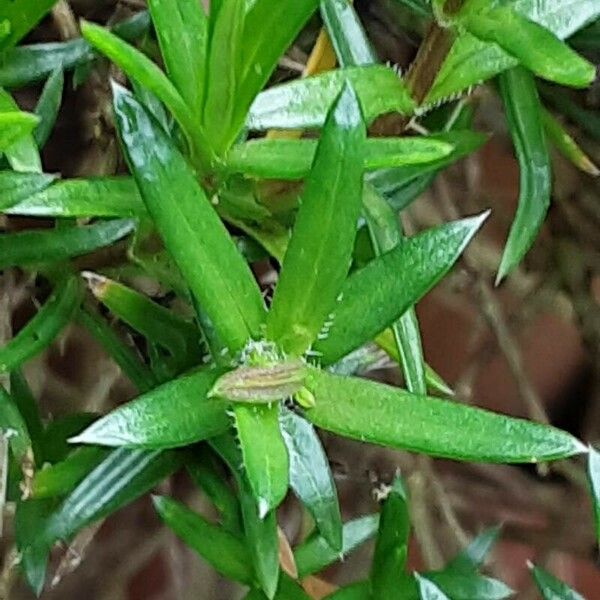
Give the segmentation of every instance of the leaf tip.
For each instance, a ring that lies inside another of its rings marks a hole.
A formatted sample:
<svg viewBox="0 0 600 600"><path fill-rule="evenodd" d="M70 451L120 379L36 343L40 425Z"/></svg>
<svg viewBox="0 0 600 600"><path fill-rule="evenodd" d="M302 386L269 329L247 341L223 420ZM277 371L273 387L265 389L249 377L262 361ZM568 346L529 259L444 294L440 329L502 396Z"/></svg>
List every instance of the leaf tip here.
<svg viewBox="0 0 600 600"><path fill-rule="evenodd" d="M110 283L110 280L102 275L89 271L82 271L81 276L85 281L88 287L95 298L100 300L103 298Z"/></svg>
<svg viewBox="0 0 600 600"><path fill-rule="evenodd" d="M258 515L260 520L263 520L268 514L270 509L269 502L264 498L260 497L257 502L258 508Z"/></svg>

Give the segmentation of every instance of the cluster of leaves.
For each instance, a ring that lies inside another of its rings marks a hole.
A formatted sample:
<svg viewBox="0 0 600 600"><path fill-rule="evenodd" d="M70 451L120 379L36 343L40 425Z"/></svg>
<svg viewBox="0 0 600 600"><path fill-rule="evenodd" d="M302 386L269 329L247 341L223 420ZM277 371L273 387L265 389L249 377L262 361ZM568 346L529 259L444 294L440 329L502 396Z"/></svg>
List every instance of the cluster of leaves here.
<svg viewBox="0 0 600 600"><path fill-rule="evenodd" d="M377 531L376 515L342 524L333 478L315 427L354 439L435 456L480 462L525 463L554 460L588 452L593 492L600 488L598 456L566 432L427 395L449 395L449 389L424 362L414 304L450 270L487 215L483 214L436 227L405 239L396 214L411 203L441 169L481 146L486 137L471 129L469 104L453 96L495 76L522 173L519 206L497 275L500 280L522 260L541 225L550 199L549 139L581 167L592 164L540 103L534 76L565 85L587 86L595 69L561 40L600 15L597 1L579 2L575 15L570 2L521 0L507 5L484 1L406 2L421 20L435 19L453 43L423 102L394 70L379 64L353 8L346 0L219 0L206 15L197 0L149 0L149 11L109 29L82 22L82 38L62 43L14 46L52 3L22 2L22 12L0 8L0 84L9 89L47 79L35 115L19 111L8 92L0 91L0 149L6 163L0 175L0 207L4 213L61 219L56 228L5 234L0 237L1 265L36 272L52 285L52 292L37 314L0 351L0 371L10 374L10 392L2 390L0 417L12 452L10 499L17 501L16 532L23 572L35 591L42 591L49 549L138 497L183 466L219 511L219 524L213 524L167 497L154 499L160 516L180 537L225 576L249 586L248 598L305 598L303 590L280 570L276 510L290 488L314 520L315 532L293 550L299 579L319 571ZM113 84L115 121L130 176L65 180L43 173L38 149L50 134L60 104L64 70L74 70L74 81L83 80L101 54L125 73L132 91ZM140 396L99 419L80 414L45 424L18 368L49 345L72 319L91 331L139 391ZM405 598L504 598L511 590L477 573L493 535L485 534L441 572L404 575L408 526L406 495L396 480L382 508L370 580L337 591L332 598L382 598L401 589ZM342 68L264 89L277 62L318 7ZM95 299L145 342L145 361L125 343L86 296L82 279L71 259L130 237L124 265L83 274ZM406 391L351 376L358 351L373 339L397 358L405 376ZM366 127L386 113L421 117L431 136L371 138ZM186 318L125 285L131 273L150 275L181 299L193 317ZM268 306L249 266L265 256L281 265L274 295ZM562 585L537 568L532 571L541 591L549 599ZM319 131L318 137L258 135L272 128ZM268 185L271 179L292 181L281 194ZM154 60L156 38L164 71ZM131 44L143 36L145 53ZM234 240L225 223L241 233ZM150 243L159 235L165 249ZM24 499L17 487L23 473Z"/></svg>

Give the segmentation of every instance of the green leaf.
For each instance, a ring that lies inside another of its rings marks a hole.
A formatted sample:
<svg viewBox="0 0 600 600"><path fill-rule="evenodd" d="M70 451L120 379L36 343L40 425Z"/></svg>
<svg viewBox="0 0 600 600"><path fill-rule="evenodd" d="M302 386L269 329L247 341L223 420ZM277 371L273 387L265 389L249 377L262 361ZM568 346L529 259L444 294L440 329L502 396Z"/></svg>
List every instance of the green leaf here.
<svg viewBox="0 0 600 600"><path fill-rule="evenodd" d="M357 67L335 70L315 76L272 87L258 95L251 107L246 124L250 129L263 130L272 128L289 129L303 129L323 126L330 108L345 82L349 81L358 96L365 121L369 124L379 115L391 112L411 114L415 106L403 82L392 69L381 66Z"/></svg>
<svg viewBox="0 0 600 600"><path fill-rule="evenodd" d="M244 26L245 0L223 0L222 4L217 12L210 41L207 62L206 87L203 122L206 133L218 155L222 155L234 141L243 122L232 124L237 100L236 95L240 81L240 67L242 38ZM213 13L211 6L211 18Z"/></svg>
<svg viewBox="0 0 600 600"><path fill-rule="evenodd" d="M569 161L582 171L596 177L600 175L600 170L563 127L561 124L549 111L542 109L541 116L547 140L552 143L561 154Z"/></svg>
<svg viewBox="0 0 600 600"><path fill-rule="evenodd" d="M360 545L376 534L380 515L374 514L364 516L348 522L343 525L342 551L331 548L321 535L313 535L294 549L294 556L300 579L318 572L347 555Z"/></svg>
<svg viewBox="0 0 600 600"><path fill-rule="evenodd" d="M19 202L4 212L8 214L42 217L71 218L88 217L147 217L148 214L133 177L99 177L80 179L71 179L60 181L49 187L44 184L44 190L33 194L24 199L25 193L19 195ZM49 178L48 174L39 177Z"/></svg>
<svg viewBox="0 0 600 600"><path fill-rule="evenodd" d="M450 600L434 583L416 573L415 574L415 578L418 586L419 596L421 600Z"/></svg>
<svg viewBox="0 0 600 600"><path fill-rule="evenodd" d="M238 500L225 478L223 468L219 469L216 463L218 459L213 451L205 444L201 444L190 451L190 460L186 462L186 468L191 479L206 495L211 501L219 513L223 526L232 533L239 534L242 530L240 507Z"/></svg>
<svg viewBox="0 0 600 600"><path fill-rule="evenodd" d="M442 66L425 102L434 103L464 90L471 86L487 80L507 69L517 65L518 61L503 50L499 45L482 42L470 34L466 33L459 36ZM550 30L560 39L565 39L589 22L600 16L600 7L595 0L517 0L509 6L523 16Z"/></svg>
<svg viewBox="0 0 600 600"><path fill-rule="evenodd" d="M376 539L370 578L372 594L374 598L384 598L391 597L395 594L402 596L407 592L402 582L405 571L408 548L408 540L410 529L410 522L407 495L400 477L396 476L381 509L378 534Z"/></svg>
<svg viewBox="0 0 600 600"><path fill-rule="evenodd" d="M58 284L37 314L6 344L0 348L0 372L10 372L49 346L61 330L68 324L83 298L83 289L76 277L68 277L62 283Z"/></svg>
<svg viewBox="0 0 600 600"><path fill-rule="evenodd" d="M325 600L370 600L370 590L368 581L356 582L340 588L331 594L325 597Z"/></svg>
<svg viewBox="0 0 600 600"><path fill-rule="evenodd" d="M500 531L500 527L491 527L482 532L461 552L446 566L445 571L466 572L470 572L479 568L483 563L498 538Z"/></svg>
<svg viewBox="0 0 600 600"><path fill-rule="evenodd" d="M12 89L23 87L48 78L57 69L69 70L93 61L94 54L86 41L80 38L61 42L53 42L19 46L5 51L0 60L0 86ZM115 24L111 29L118 36L131 41L139 37L148 30L150 20L147 11L140 11L129 18Z"/></svg>
<svg viewBox="0 0 600 600"><path fill-rule="evenodd" d="M251 554L255 572L261 588L269 599L274 598L280 577L279 570L279 546L276 514L273 510L263 518L260 517L257 504L242 466L242 458L233 435L227 434L210 440L211 444L227 464L235 477L238 487L246 540L247 545Z"/></svg>
<svg viewBox="0 0 600 600"><path fill-rule="evenodd" d="M243 58L242 78L236 103L236 114L234 124L243 122L249 107L255 97L263 88L271 76L278 61L316 9L319 0L296 0L292 3L272 2L272 0L256 0L251 3L247 2L249 8L245 18L240 54Z"/></svg>
<svg viewBox="0 0 600 600"><path fill-rule="evenodd" d="M592 498L593 509L595 525L596 542L600 545L600 454L597 450L590 446L589 449L587 470Z"/></svg>
<svg viewBox="0 0 600 600"><path fill-rule="evenodd" d="M376 64L378 59L368 40L358 17L351 3L347 0L321 0L320 8L322 17L339 62L342 67L347 67Z"/></svg>
<svg viewBox="0 0 600 600"><path fill-rule="evenodd" d="M95 447L86 447L77 449L62 461L36 471L31 486L31 497L40 499L66 495L107 456L108 451L104 449Z"/></svg>
<svg viewBox="0 0 600 600"><path fill-rule="evenodd" d="M530 571L543 600L585 600L584 597L561 581L539 567L529 563Z"/></svg>
<svg viewBox="0 0 600 600"><path fill-rule="evenodd" d="M196 115L200 115L203 100L207 46L207 30L208 20L200 3L196 0L152 0L148 3L168 77L178 90L182 98Z"/></svg>
<svg viewBox="0 0 600 600"><path fill-rule="evenodd" d="M40 156L32 132L39 120L36 116L29 113L22 112L10 94L4 90L0 88L0 151L3 151L10 165L15 171L28 172L42 172Z"/></svg>
<svg viewBox="0 0 600 600"><path fill-rule="evenodd" d="M205 518L172 499L165 497L154 496L153 501L154 505L161 518L169 528L191 548L221 574L227 578L249 585L254 582L254 574L251 568L250 557L247 549L242 541L238 538L220 527L210 523Z"/></svg>
<svg viewBox="0 0 600 600"><path fill-rule="evenodd" d="M331 110L321 136L314 163L301 198L301 204L282 266L267 322L267 336L278 343L284 351L294 355L302 354L315 339L333 307L349 268L362 197L363 149L366 132L357 98L349 83L344 88Z"/></svg>
<svg viewBox="0 0 600 600"><path fill-rule="evenodd" d="M530 70L542 78L564 85L576 87L586 87L594 81L596 73L595 66L581 57L562 42L548 29L524 17L510 7L502 6L481 11L470 12L468 2L458 16L459 23L480 40L496 44Z"/></svg>
<svg viewBox="0 0 600 600"><path fill-rule="evenodd" d="M9 31L7 37L0 37L0 51L15 45L33 28L52 7L57 0L19 0L16 2L3 2L0 8L0 22L7 20L9 24Z"/></svg>
<svg viewBox="0 0 600 600"><path fill-rule="evenodd" d="M17 545L21 554L26 576L32 588L39 594L43 586L48 556L51 546L58 540L69 541L75 534L88 525L109 515L142 495L181 466L181 455L170 452L150 452L119 449L110 453L73 491L56 510L52 511L52 505L45 500L31 500L19 503L17 511Z"/></svg>
<svg viewBox="0 0 600 600"><path fill-rule="evenodd" d="M193 155L206 167L211 159L211 154L203 133L197 120L173 84L156 64L139 51L105 28L84 21L81 25L82 34L88 43L111 60L129 76L150 90L170 111L186 135Z"/></svg>
<svg viewBox="0 0 600 600"><path fill-rule="evenodd" d="M0 384L0 429L4 437L8 440L11 451L15 458L20 462L26 459L28 454L31 450L32 444L28 429L23 417L20 413L17 405L11 395Z"/></svg>
<svg viewBox="0 0 600 600"><path fill-rule="evenodd" d="M138 292L113 280L94 273L86 272L84 275L94 296L116 316L142 335L152 344L161 346L168 354L160 357L176 373L201 362L201 342L198 331L193 324Z"/></svg>
<svg viewBox="0 0 600 600"><path fill-rule="evenodd" d="M118 509L144 494L180 467L182 459L181 455L172 452L148 451L119 449L110 453L73 491L50 517L40 535L52 543L58 540L67 541L84 527L113 513Z"/></svg>
<svg viewBox="0 0 600 600"><path fill-rule="evenodd" d="M115 88L114 95L115 109L119 131L126 156L145 203L166 246L222 341L233 351L241 349L250 337L259 335L265 312L262 296L250 270L183 157L135 99L121 88Z"/></svg>
<svg viewBox="0 0 600 600"><path fill-rule="evenodd" d="M21 173L13 171L0 171L0 210L8 213L7 209L46 188L56 179L56 176L47 174L37 173Z"/></svg>
<svg viewBox="0 0 600 600"><path fill-rule="evenodd" d="M428 140L432 141L436 140L451 144L454 149L446 156L433 161L421 164L409 165L392 169L384 169L367 175L367 180L374 185L379 193L384 194L395 210L402 210L406 205L394 199L393 195L412 183L430 176L430 179L425 179L423 186L424 190L432 181L435 174L444 168L467 156L482 146L488 138L483 133L466 130L457 130L428 136Z"/></svg>
<svg viewBox="0 0 600 600"><path fill-rule="evenodd" d="M306 594L299 584L284 573L283 573L279 580L279 584L273 600L311 600L311 597ZM247 595L245 595L243 600L264 600L267 598L259 589L254 589L249 591Z"/></svg>
<svg viewBox="0 0 600 600"><path fill-rule="evenodd" d="M71 440L72 443L96 444L106 446L140 447L147 448L169 448L187 445L223 433L229 426L225 403L216 399L207 399L207 395L216 380L224 371L216 369L203 369L168 382L144 394L104 416Z"/></svg>
<svg viewBox="0 0 600 600"><path fill-rule="evenodd" d="M40 412L37 401L34 397L25 378L20 370L12 370L10 377L10 394L17 408L25 423L27 431L31 439L35 462L39 465L43 463L42 441L43 443L44 426L41 419Z"/></svg>
<svg viewBox="0 0 600 600"><path fill-rule="evenodd" d="M133 229L135 224L131 219L100 222L87 226L50 230L34 230L0 235L0 270L13 266L23 266L60 261L73 257L82 255L112 244L130 233Z"/></svg>
<svg viewBox="0 0 600 600"><path fill-rule="evenodd" d="M29 500L17 502L15 518L15 542L21 558L20 565L25 579L36 595L40 595L44 585L47 559L50 551L51 543L46 541L40 536L40 532L43 528L48 515L52 508L52 504L45 500Z"/></svg>
<svg viewBox="0 0 600 600"><path fill-rule="evenodd" d="M62 98L64 82L64 74L62 68L57 68L50 76L43 88L42 92L35 109L35 114L41 119L34 132L34 138L39 149L42 148L45 144L51 133L56 121Z"/></svg>
<svg viewBox="0 0 600 600"><path fill-rule="evenodd" d="M504 463L533 463L558 459L585 452L585 447L575 438L566 432L534 422L513 418L449 401L412 394L401 389L361 379L336 376L313 368L307 376L305 386L315 395L315 406L306 411L306 417L317 426L342 436L393 448L418 452L440 457L479 462Z"/></svg>
<svg viewBox="0 0 600 600"><path fill-rule="evenodd" d="M519 164L519 200L517 210L502 257L497 276L497 284L517 266L532 245L542 225L550 203L551 177L551 165L546 144L541 113L541 107L533 77L530 73L521 67L517 67L501 74L498 79L500 92L505 110L508 125Z"/></svg>
<svg viewBox="0 0 600 600"><path fill-rule="evenodd" d="M280 403L276 402L268 405L253 405L243 406L238 404L234 405L234 422L242 456L245 473L258 504L259 517L263 518L269 512L279 505L287 493L289 464L287 451L280 431L279 422Z"/></svg>
<svg viewBox="0 0 600 600"><path fill-rule="evenodd" d="M76 316L78 322L87 329L90 333L116 363L124 374L140 392L148 391L154 387L157 383L153 374L141 361L132 348L126 345L104 319L89 308L83 308Z"/></svg>
<svg viewBox="0 0 600 600"><path fill-rule="evenodd" d="M97 416L95 413L83 412L74 412L50 421L46 426L42 440L43 456L43 460L42 464L46 462L53 464L62 461L73 452L76 448L68 443L68 438L74 435L83 428L89 426Z"/></svg>
<svg viewBox="0 0 600 600"><path fill-rule="evenodd" d="M409 391L419 394L425 394L427 390L422 344L418 322L414 307L410 307L391 328L394 338L395 345L398 352L406 387ZM376 191L373 187L367 184L363 196L364 209L373 247L377 256L392 250L402 243L403 234L398 217L384 199Z"/></svg>
<svg viewBox="0 0 600 600"><path fill-rule="evenodd" d="M19 111L13 111L9 112L0 112L0 151L3 152L10 149L19 139L32 132L37 125L39 121L38 117L30 113Z"/></svg>
<svg viewBox="0 0 600 600"><path fill-rule="evenodd" d="M441 572L429 572L422 574L432 583L452 600L471 600L476 597L479 600L503 600L514 595L514 591L512 590L502 582L479 574L475 572L465 573L452 572L446 569Z"/></svg>
<svg viewBox="0 0 600 600"><path fill-rule="evenodd" d="M368 265L351 275L342 287L341 298L334 309L333 323L327 335L313 344L313 349L323 365L332 364L363 344L369 341L397 320L444 276L456 261L487 215L485 214L442 225L407 239L391 251L371 261ZM365 313L363 300L369 298L370 310Z"/></svg>
<svg viewBox="0 0 600 600"><path fill-rule="evenodd" d="M318 141L310 139L294 140L264 138L259 140L253 140L233 147L226 159L226 170L233 173L238 172L254 177L263 178L272 178L288 180L302 179L310 172L317 149ZM425 137L404 137L402 138L373 138L365 140L364 151L364 170L374 170L433 162L452 153L453 146L444 141Z"/></svg>
<svg viewBox="0 0 600 600"><path fill-rule="evenodd" d="M284 409L280 416L281 429L289 457L289 474L290 486L297 497L311 514L322 537L334 551L342 551L342 524L336 489L330 469L328 460L317 434L308 422L290 410Z"/></svg>

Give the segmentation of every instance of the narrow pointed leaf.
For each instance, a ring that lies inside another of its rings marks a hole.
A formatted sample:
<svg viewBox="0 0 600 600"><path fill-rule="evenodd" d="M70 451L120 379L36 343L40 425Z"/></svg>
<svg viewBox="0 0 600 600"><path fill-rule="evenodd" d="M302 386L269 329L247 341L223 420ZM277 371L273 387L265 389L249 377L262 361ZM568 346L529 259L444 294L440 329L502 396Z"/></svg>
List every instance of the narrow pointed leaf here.
<svg viewBox="0 0 600 600"><path fill-rule="evenodd" d="M339 62L342 67L346 67L375 64L379 61L367 38L363 28L352 4L347 0L321 0L321 14Z"/></svg>
<svg viewBox="0 0 600 600"><path fill-rule="evenodd" d="M0 38L0 50L4 50L17 44L42 18L52 7L57 0L20 0L17 2L4 2L0 8L0 22L8 20L9 26L8 36Z"/></svg>
<svg viewBox="0 0 600 600"><path fill-rule="evenodd" d="M584 597L549 573L534 565L530 564L529 567L533 578L543 600L585 600Z"/></svg>
<svg viewBox="0 0 600 600"><path fill-rule="evenodd" d="M57 68L50 76L45 84L38 102L35 109L35 114L41 119L34 132L34 138L38 148L43 148L53 129L57 118L61 103L64 83L64 74L62 68Z"/></svg>
<svg viewBox="0 0 600 600"><path fill-rule="evenodd" d="M53 230L37 230L14 233L7 233L0 235L0 270L12 266L25 266L42 263L62 261L69 258L86 254L115 242L127 235L133 230L135 223L130 219L101 222L87 226Z"/></svg>
<svg viewBox="0 0 600 600"><path fill-rule="evenodd" d="M221 340L233 351L240 350L251 336L258 336L264 317L264 302L251 272L183 157L164 133L131 95L119 88L115 88L115 108L122 144L144 201L169 251L185 278L193 293L208 316Z"/></svg>
<svg viewBox="0 0 600 600"><path fill-rule="evenodd" d="M329 467L329 463L320 441L312 426L306 420L289 410L284 410L280 417L281 429L288 452L290 465L290 488L312 516L321 535L333 550L342 551L342 523L335 484Z"/></svg>
<svg viewBox="0 0 600 600"><path fill-rule="evenodd" d="M501 6L463 16L459 14L459 21L471 34L483 41L496 44L539 77L564 85L576 87L586 87L594 81L596 71L594 66L571 49L546 28L522 16L511 7ZM463 12L468 10L468 2Z"/></svg>
<svg viewBox="0 0 600 600"><path fill-rule="evenodd" d="M76 277L70 277L57 286L38 312L7 344L0 348L0 372L9 372L48 347L61 330L68 324L78 307L83 297L83 289Z"/></svg>
<svg viewBox="0 0 600 600"><path fill-rule="evenodd" d="M565 158L582 171L594 176L600 175L600 170L555 117L548 111L542 108L542 120L547 138Z"/></svg>
<svg viewBox="0 0 600 600"><path fill-rule="evenodd" d="M437 172L474 152L482 146L488 138L480 132L465 130L457 130L428 136L428 140L436 140L451 144L454 148L448 155L433 161L420 164L408 165L391 169L383 169L367 175L367 179L380 193L385 195L396 210L402 210L407 205L394 199L393 195L412 183L425 180L421 187L425 189L429 186Z"/></svg>
<svg viewBox="0 0 600 600"><path fill-rule="evenodd" d="M550 203L551 177L551 166L546 143L541 113L541 107L533 76L522 67L517 67L499 75L498 80L507 120L519 166L519 198L517 211L503 253L497 276L497 283L517 266L532 245L542 225Z"/></svg>
<svg viewBox="0 0 600 600"><path fill-rule="evenodd" d="M89 44L84 39L80 38L61 42L54 42L24 45L9 49L4 52L0 65L0 86L12 89L26 86L48 78L57 69L69 70L90 62L94 59L94 54ZM147 11L140 11L127 19L115 24L110 30L123 39L132 41L147 32L150 22Z"/></svg>
<svg viewBox="0 0 600 600"><path fill-rule="evenodd" d="M18 501L15 516L15 542L21 558L20 565L24 578L36 595L40 595L44 586L47 562L50 551L51 543L43 539L40 533L44 526L48 515L52 508L52 504L46 500L30 499L26 501Z"/></svg>
<svg viewBox="0 0 600 600"><path fill-rule="evenodd" d="M262 518L259 514L258 506L247 478L243 470L241 454L232 435L226 434L213 439L210 443L228 465L236 480L238 488L246 541L251 554L255 572L260 586L267 598L271 599L275 596L280 577L279 560L279 548L276 512L272 511Z"/></svg>
<svg viewBox="0 0 600 600"><path fill-rule="evenodd" d="M86 526L109 515L144 494L181 466L181 455L168 452L162 453L120 449L110 453L73 491L57 509L53 510L53 505L46 500L31 500L20 503L17 512L17 540L29 584L39 594L43 586L49 552L53 544L58 540L68 541Z"/></svg>
<svg viewBox="0 0 600 600"><path fill-rule="evenodd" d="M279 277L267 323L267 335L279 344L284 351L296 355L302 354L315 339L332 308L350 265L351 255L362 198L363 150L366 133L358 100L351 86L346 85L331 111L321 137L313 166L302 195L300 207Z"/></svg>
<svg viewBox="0 0 600 600"><path fill-rule="evenodd" d="M291 46L296 36L318 6L318 0L296 0L292 3L273 2L269 0L257 0L248 4L249 9L246 15L241 46L241 55L243 59L241 84L236 104L236 119L239 123L244 119L248 109L254 98L265 86L283 53Z"/></svg>
<svg viewBox="0 0 600 600"><path fill-rule="evenodd" d="M56 178L56 176L47 174L37 173L22 173L6 170L8 171L0 171L0 210L4 212L11 207L32 196L48 187Z"/></svg>
<svg viewBox="0 0 600 600"><path fill-rule="evenodd" d="M155 508L166 525L180 538L216 570L225 577L248 585L254 583L254 574L251 568L250 556L246 547L240 539L218 526L210 523L205 518L189 509L173 499L155 496L153 500Z"/></svg>
<svg viewBox="0 0 600 600"><path fill-rule="evenodd" d="M11 95L7 92L0 88L0 144L0 151L4 152L6 158L13 169L22 172L42 172L40 155L32 133L39 120L37 116L21 111Z"/></svg>
<svg viewBox="0 0 600 600"><path fill-rule="evenodd" d="M279 505L287 493L289 464L287 451L280 431L279 422L280 402L275 402L269 405L235 405L234 410L234 421L236 432L242 455L243 464L248 481L258 504L259 516L263 517Z"/></svg>
<svg viewBox="0 0 600 600"><path fill-rule="evenodd" d="M350 553L357 547L375 535L379 520L379 515L375 514L358 518L343 524L343 538L341 551L331 548L321 535L313 535L294 549L294 556L300 578L316 573Z"/></svg>
<svg viewBox="0 0 600 600"><path fill-rule="evenodd" d="M314 160L318 141L309 139L296 140L274 139L254 140L235 146L227 157L227 170L231 172L240 172L253 177L285 179L302 179L309 173ZM365 140L364 151L364 169L368 171L431 162L446 156L452 152L453 146L444 141L422 137L407 137L403 138L373 138Z"/></svg>
<svg viewBox="0 0 600 600"><path fill-rule="evenodd" d="M0 430L5 438L8 439L10 450L19 463L27 458L27 454L31 451L32 443L26 424L12 396L0 384Z"/></svg>
<svg viewBox="0 0 600 600"><path fill-rule="evenodd" d="M420 576L419 574L415 574L415 579L416 579L419 592L419 596L421 600L450 600L434 583L425 578Z"/></svg>
<svg viewBox="0 0 600 600"><path fill-rule="evenodd" d="M86 447L77 449L62 461L50 466L45 467L35 473L32 483L31 494L33 498L49 498L66 495L107 456L108 450L95 447Z"/></svg>
<svg viewBox="0 0 600 600"><path fill-rule="evenodd" d="M44 426L41 419L40 411L37 400L33 395L26 380L21 371L17 369L12 371L9 378L10 386L10 394L14 401L25 423L31 441L35 460L37 465L42 464L43 454L42 447L44 432Z"/></svg>
<svg viewBox="0 0 600 600"><path fill-rule="evenodd" d="M506 53L497 43L486 43L465 32L458 37L437 75L436 79L428 96L427 102L437 102L489 79L507 69L517 66L519 60ZM525 17L548 29L560 39L565 39L576 31L600 16L600 7L595 0L517 0L509 6Z"/></svg>
<svg viewBox="0 0 600 600"><path fill-rule="evenodd" d="M408 551L408 538L410 530L410 522L406 492L401 479L397 476L392 483L390 491L381 508L378 533L376 540L370 575L371 589L374 598L383 598L392 597L395 593L402 596L406 591L401 584L405 570Z"/></svg>
<svg viewBox="0 0 600 600"><path fill-rule="evenodd" d="M151 0L148 4L168 76L177 88L183 99L195 114L199 114L202 106L206 63L207 29L208 21L201 5L197 0Z"/></svg>
<svg viewBox="0 0 600 600"><path fill-rule="evenodd" d="M154 448L168 448L182 446L223 433L229 427L229 420L226 414L226 404L220 400L207 398L208 392L223 371L216 369L204 369L178 378L168 382L116 409L94 423L70 441L74 443L96 444L106 446L116 446Z"/></svg>
<svg viewBox="0 0 600 600"><path fill-rule="evenodd" d="M481 567L498 538L500 531L500 527L493 527L483 531L462 551L447 565L445 570L449 571L466 572L472 571Z"/></svg>
<svg viewBox="0 0 600 600"><path fill-rule="evenodd" d="M235 107L238 100L237 93L240 82L241 45L244 26L245 0L224 0L216 15L210 40L207 64L205 102L203 116L204 128L217 154L221 155L231 144L237 136L241 122L233 125Z"/></svg>
<svg viewBox="0 0 600 600"><path fill-rule="evenodd" d="M445 569L440 572L427 572L422 575L440 589L446 595L453 600L469 600L476 598L479 600L503 600L514 595L514 591L502 582L482 575L476 572L464 573L453 572Z"/></svg>
<svg viewBox="0 0 600 600"><path fill-rule="evenodd" d="M138 190L134 179L129 177L98 177L82 179L71 179L60 181L38 193L33 193L27 198L19 197L20 201L4 212L10 214L43 217L70 218L77 217L147 217L148 213Z"/></svg>
<svg viewBox="0 0 600 600"><path fill-rule="evenodd" d="M590 446L589 450L588 459L587 471L592 499L595 526L596 542L600 546L600 453L594 448Z"/></svg>
<svg viewBox="0 0 600 600"><path fill-rule="evenodd" d="M444 400L415 395L400 389L362 379L336 376L313 368L307 377L305 386L315 395L315 406L306 411L306 417L317 426L339 435L394 448L419 452L440 457L481 462L504 463L531 463L559 459L585 452L585 447L573 436L556 428L506 416Z"/></svg>
<svg viewBox="0 0 600 600"><path fill-rule="evenodd" d="M369 124L379 115L391 112L412 113L414 104L403 82L392 69L379 66L340 69L270 88L258 95L250 109L246 125L251 129L262 130L271 128L292 129L323 127L330 107L340 92L345 81L349 81L355 90L360 102L365 121Z"/></svg>
<svg viewBox="0 0 600 600"><path fill-rule="evenodd" d="M373 338L399 318L409 307L413 305L426 293L448 272L486 217L486 213L478 216L447 224L431 229L408 239L391 251L375 259L365 267L351 275L343 285L339 301L333 312L333 323L326 337L317 341L312 347L324 365L331 364ZM371 309L365 314L364 297L369 297Z"/></svg>
<svg viewBox="0 0 600 600"><path fill-rule="evenodd" d="M162 359L174 367L177 372L186 368L190 368L201 360L201 344L198 331L193 324L179 316L140 293L111 279L87 271L84 275L94 296L116 316L145 337L150 343L159 345L170 354Z"/></svg>
<svg viewBox="0 0 600 600"><path fill-rule="evenodd" d="M155 376L143 362L133 349L124 343L103 317L86 307L81 309L76 315L77 321L90 332L90 333L119 367L123 373L131 382L140 393L154 388L157 383Z"/></svg>
<svg viewBox="0 0 600 600"><path fill-rule="evenodd" d="M0 112L0 153L10 149L19 139L32 132L37 125L39 121L38 117L30 113L19 111L13 111L9 112Z"/></svg>
<svg viewBox="0 0 600 600"><path fill-rule="evenodd" d="M400 364L404 378L406 388L413 393L425 394L427 390L423 352L419 326L414 307L410 307L391 327L396 348L400 357ZM364 210L371 238L372 245L377 256L392 250L403 242L403 234L398 217L382 196L381 197L371 185L366 185L363 197Z"/></svg>
<svg viewBox="0 0 600 600"><path fill-rule="evenodd" d="M224 477L224 469L215 464L218 459L215 454L205 443L191 450L191 460L186 462L186 468L192 480L212 502L219 513L220 519L224 527L232 533L239 535L242 531L241 516L239 502L233 490Z"/></svg>
<svg viewBox="0 0 600 600"><path fill-rule="evenodd" d="M187 136L193 153L206 163L210 158L210 151L199 125L192 112L173 84L156 64L135 48L105 28L87 22L83 22L81 26L83 36L90 45L110 59L130 77L146 87L168 108Z"/></svg>
<svg viewBox="0 0 600 600"><path fill-rule="evenodd" d="M51 542L59 540L67 541L84 527L110 514L144 494L181 466L182 456L172 452L147 451L118 449L109 453L107 457L87 476L79 484L51 516L41 532L41 537Z"/></svg>

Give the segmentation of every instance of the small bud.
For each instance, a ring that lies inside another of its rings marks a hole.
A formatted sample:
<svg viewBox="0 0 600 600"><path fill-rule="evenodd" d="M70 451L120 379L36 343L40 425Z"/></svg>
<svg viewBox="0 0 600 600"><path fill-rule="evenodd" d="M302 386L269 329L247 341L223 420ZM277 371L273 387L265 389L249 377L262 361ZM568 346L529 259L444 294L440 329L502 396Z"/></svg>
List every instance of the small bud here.
<svg viewBox="0 0 600 600"><path fill-rule="evenodd" d="M293 396L296 403L302 407L308 409L313 408L316 404L314 395L310 390L305 387L301 387Z"/></svg>
<svg viewBox="0 0 600 600"><path fill-rule="evenodd" d="M281 400L294 395L303 387L306 371L306 366L302 360L292 360L261 367L246 366L240 367L226 374L219 378L209 393L209 397L217 396L234 402L265 403Z"/></svg>

